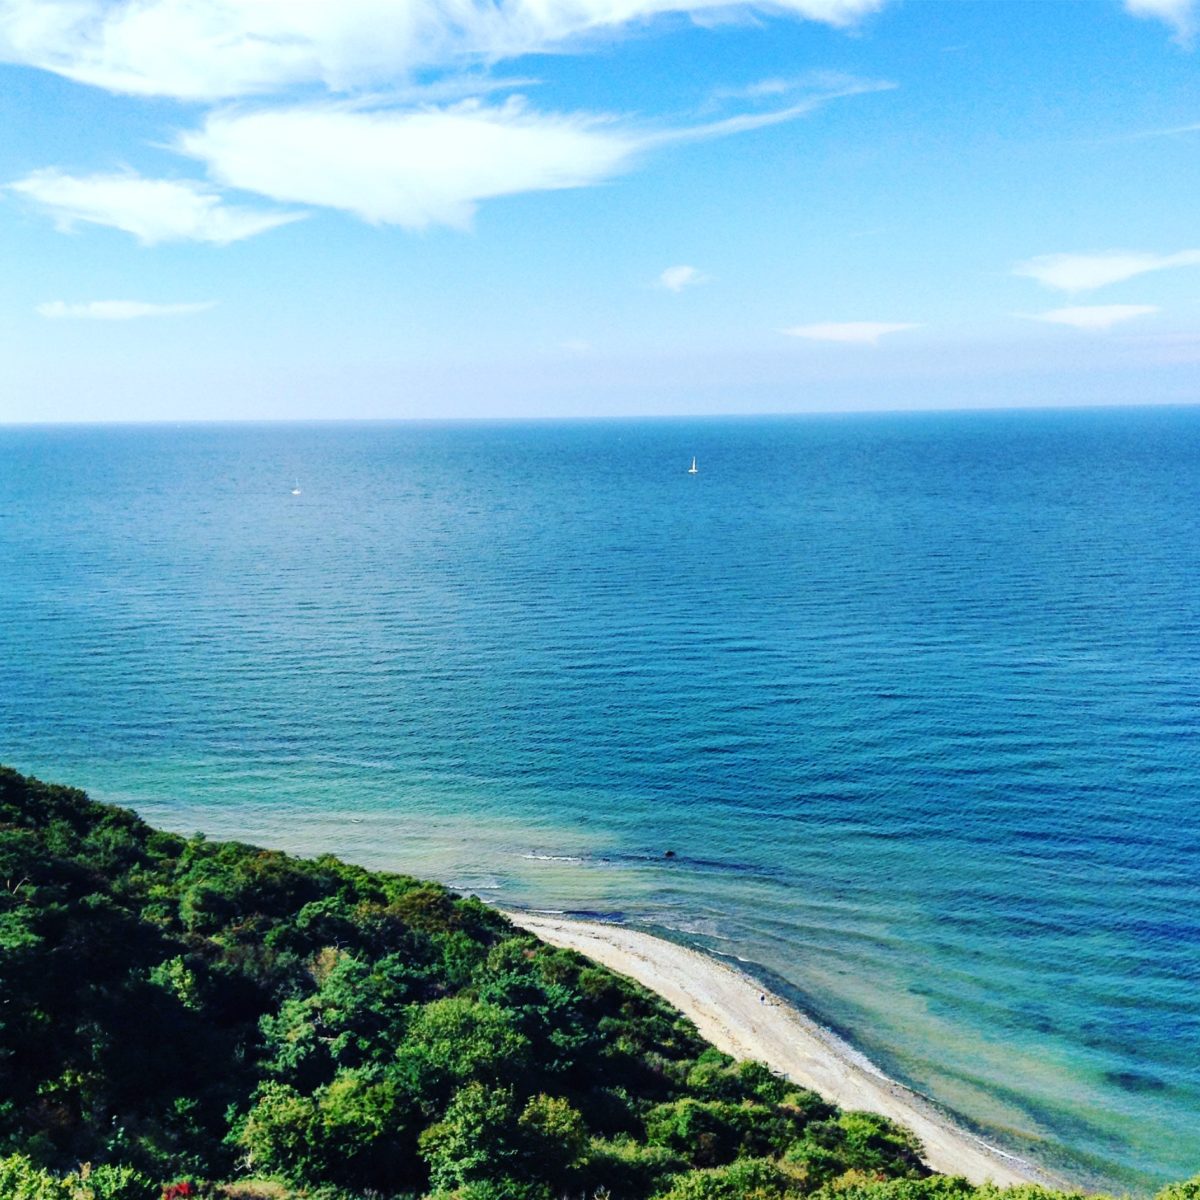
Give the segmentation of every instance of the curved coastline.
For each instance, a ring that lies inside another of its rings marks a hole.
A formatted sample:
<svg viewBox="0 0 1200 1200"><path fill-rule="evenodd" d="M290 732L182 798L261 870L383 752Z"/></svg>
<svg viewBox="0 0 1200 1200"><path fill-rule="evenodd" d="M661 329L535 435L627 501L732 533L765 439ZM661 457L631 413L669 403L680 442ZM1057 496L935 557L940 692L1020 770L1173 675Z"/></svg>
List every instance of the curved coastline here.
<svg viewBox="0 0 1200 1200"><path fill-rule="evenodd" d="M505 909L505 914L516 924L553 945L573 949L657 993L687 1016L713 1045L736 1058L756 1058L843 1108L868 1110L882 1114L912 1130L922 1140L926 1164L940 1173L964 1176L973 1183L1063 1185L1062 1181L1019 1157L999 1149L948 1119L931 1101L887 1076L858 1051L744 972L705 953L621 924L590 921Z"/></svg>

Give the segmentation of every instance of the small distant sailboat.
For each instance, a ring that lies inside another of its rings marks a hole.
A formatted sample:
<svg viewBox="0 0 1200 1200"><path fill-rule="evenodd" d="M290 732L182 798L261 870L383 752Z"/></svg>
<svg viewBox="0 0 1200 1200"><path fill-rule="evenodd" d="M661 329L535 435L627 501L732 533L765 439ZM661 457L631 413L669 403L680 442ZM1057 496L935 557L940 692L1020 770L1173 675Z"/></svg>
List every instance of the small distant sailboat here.
<svg viewBox="0 0 1200 1200"><path fill-rule="evenodd" d="M693 455L692 461L687 473L694 475L698 473L697 459Z"/></svg>
<svg viewBox="0 0 1200 1200"><path fill-rule="evenodd" d="M295 481L293 489L291 489L291 495L296 496L301 495L301 489L297 479L297 481Z"/></svg>

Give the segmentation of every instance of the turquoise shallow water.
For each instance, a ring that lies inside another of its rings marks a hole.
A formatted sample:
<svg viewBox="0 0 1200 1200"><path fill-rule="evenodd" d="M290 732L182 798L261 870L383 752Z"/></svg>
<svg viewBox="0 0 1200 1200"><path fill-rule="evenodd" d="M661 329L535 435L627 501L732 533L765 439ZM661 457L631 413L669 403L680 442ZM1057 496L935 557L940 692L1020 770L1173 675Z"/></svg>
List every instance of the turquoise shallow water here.
<svg viewBox="0 0 1200 1200"><path fill-rule="evenodd" d="M433 875L498 902L603 914L666 930L763 968L887 1068L1006 1143L1081 1181L1138 1191L1200 1170L1200 742L1200 409L710 421L0 429L0 759L135 807L154 822Z"/></svg>

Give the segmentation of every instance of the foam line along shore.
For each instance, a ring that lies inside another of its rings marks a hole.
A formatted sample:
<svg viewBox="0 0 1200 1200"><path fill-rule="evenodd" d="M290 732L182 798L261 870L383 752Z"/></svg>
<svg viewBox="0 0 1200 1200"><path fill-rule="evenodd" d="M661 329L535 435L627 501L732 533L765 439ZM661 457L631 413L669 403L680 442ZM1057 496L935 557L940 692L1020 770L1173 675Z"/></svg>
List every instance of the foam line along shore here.
<svg viewBox="0 0 1200 1200"><path fill-rule="evenodd" d="M573 949L655 991L693 1021L703 1036L732 1057L759 1059L796 1082L844 1108L874 1111L906 1126L921 1139L927 1164L941 1173L964 1176L974 1183L1020 1184L1034 1182L1060 1187L1062 1183L1016 1156L1007 1153L958 1126L917 1093L892 1080L842 1040L742 972L703 953L624 925L507 911L513 922L551 944Z"/></svg>

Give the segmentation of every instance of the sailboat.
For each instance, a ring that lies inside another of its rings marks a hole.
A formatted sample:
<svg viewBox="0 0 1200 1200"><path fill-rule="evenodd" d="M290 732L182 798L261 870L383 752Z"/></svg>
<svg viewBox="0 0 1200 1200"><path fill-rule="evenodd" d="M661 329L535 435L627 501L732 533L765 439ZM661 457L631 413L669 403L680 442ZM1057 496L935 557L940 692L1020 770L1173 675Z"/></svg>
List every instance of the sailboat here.
<svg viewBox="0 0 1200 1200"><path fill-rule="evenodd" d="M695 456L693 456L692 461L687 473L694 475L698 473L697 461Z"/></svg>
<svg viewBox="0 0 1200 1200"><path fill-rule="evenodd" d="M295 482L293 488L290 493L294 496L299 496L301 493L301 489L297 479Z"/></svg>

